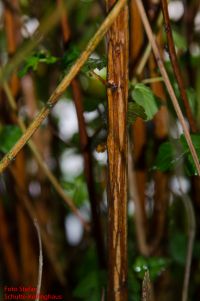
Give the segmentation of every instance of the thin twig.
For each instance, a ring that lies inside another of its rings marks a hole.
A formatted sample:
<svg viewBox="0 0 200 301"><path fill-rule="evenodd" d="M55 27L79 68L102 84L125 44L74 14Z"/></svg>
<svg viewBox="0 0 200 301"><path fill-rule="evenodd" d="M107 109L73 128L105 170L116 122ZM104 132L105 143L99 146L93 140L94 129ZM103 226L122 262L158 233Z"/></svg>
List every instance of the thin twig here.
<svg viewBox="0 0 200 301"><path fill-rule="evenodd" d="M137 75L135 76L140 76L147 62L151 52L151 44L149 41L145 49L145 50L142 55L140 60L136 68L135 74ZM162 19L162 14L160 13L157 19L156 23L156 27L160 28L161 24L162 26L163 17Z"/></svg>
<svg viewBox="0 0 200 301"><path fill-rule="evenodd" d="M28 145L36 159L39 165L47 177L58 194L64 201L65 203L77 217L83 225L85 229L85 230L89 231L89 226L88 224L83 217L78 209L77 209L72 200L69 196L67 196L63 189L56 178L50 170L49 168L41 156L35 144L32 140L29 140ZM7 97L9 103L11 108L16 115L16 119L18 124L22 131L24 133L26 129L25 124L22 119L18 118L17 115L17 110L18 112L17 106L11 91L10 88L6 82L4 82L3 87Z"/></svg>
<svg viewBox="0 0 200 301"><path fill-rule="evenodd" d="M59 263L55 254L52 248L51 240L42 226L41 225L40 229L42 241L44 246L50 262L60 283L64 286L66 282L66 281L62 267ZM26 210L33 223L35 218L36 218L40 225L42 224L39 216L37 211L33 205L31 201L27 195L26 191L23 190L25 189L20 188L19 181L19 177L17 172L16 172L12 167L11 172L15 180L17 185L15 185L15 190L19 200Z"/></svg>
<svg viewBox="0 0 200 301"><path fill-rule="evenodd" d="M151 77L153 78L149 78L142 80L142 83L146 84L150 84L159 82L163 82L163 78L161 77Z"/></svg>
<svg viewBox="0 0 200 301"><path fill-rule="evenodd" d="M190 278L191 268L192 259L196 230L196 222L194 209L191 201L189 197L185 194L184 193L182 188L181 185L180 179L178 178L179 185L179 189L181 193L181 198L185 207L185 212L187 216L188 228L188 237L187 252L185 268L183 285L182 294L182 301L187 301L188 299L189 282Z"/></svg>
<svg viewBox="0 0 200 301"><path fill-rule="evenodd" d="M189 132L183 115L181 110L179 104L172 86L167 73L161 56L153 33L146 14L143 4L141 0L135 0L137 4L147 35L150 42L159 68L169 94L176 113L184 132L187 143L189 148L196 167L198 175L200 176L200 166L198 157L195 149Z"/></svg>
<svg viewBox="0 0 200 301"><path fill-rule="evenodd" d="M108 85L107 81L104 79L93 70L91 70L88 72L92 74L90 75L92 75L98 80L105 86L107 87Z"/></svg>
<svg viewBox="0 0 200 301"><path fill-rule="evenodd" d="M91 39L87 45L85 49L75 63L71 68L69 72L63 79L57 87L49 99L46 105L42 109L31 124L26 131L17 142L14 146L3 158L0 163L0 175L10 163L16 156L18 153L24 146L34 133L39 127L43 121L50 113L52 108L58 101L60 97L64 92L71 82L73 78L77 75L81 68L87 60L90 55L94 50L114 21L124 6L127 0L119 0L108 15L96 33Z"/></svg>
<svg viewBox="0 0 200 301"><path fill-rule="evenodd" d="M163 0L161 1L162 5L162 9L164 18L166 35L167 35L169 54L173 70L178 84L182 100L184 105L187 118L192 132L197 132L197 128L196 123L192 114L191 108L189 102L184 85L183 79L181 73L179 66L175 48L170 21L169 17L167 0Z"/></svg>
<svg viewBox="0 0 200 301"><path fill-rule="evenodd" d="M42 243L40 229L37 219L35 217L34 222L34 223L37 233L39 245L39 258L38 273L38 277L36 293L36 297L35 301L39 301L40 299L39 297L41 289L42 276L43 266L43 260Z"/></svg>

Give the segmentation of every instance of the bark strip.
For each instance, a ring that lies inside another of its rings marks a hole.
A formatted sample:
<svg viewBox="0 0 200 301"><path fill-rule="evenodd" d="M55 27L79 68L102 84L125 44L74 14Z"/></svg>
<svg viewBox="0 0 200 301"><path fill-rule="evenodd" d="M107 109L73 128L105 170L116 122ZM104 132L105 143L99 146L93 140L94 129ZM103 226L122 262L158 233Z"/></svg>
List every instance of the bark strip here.
<svg viewBox="0 0 200 301"><path fill-rule="evenodd" d="M108 258L108 301L127 301L127 127L126 122L128 94L128 11L126 6L119 15L114 23L108 33L108 88L107 92L108 98L108 137L107 141L108 151L108 247L109 251ZM114 0L107 0L107 10L111 9L115 2Z"/></svg>

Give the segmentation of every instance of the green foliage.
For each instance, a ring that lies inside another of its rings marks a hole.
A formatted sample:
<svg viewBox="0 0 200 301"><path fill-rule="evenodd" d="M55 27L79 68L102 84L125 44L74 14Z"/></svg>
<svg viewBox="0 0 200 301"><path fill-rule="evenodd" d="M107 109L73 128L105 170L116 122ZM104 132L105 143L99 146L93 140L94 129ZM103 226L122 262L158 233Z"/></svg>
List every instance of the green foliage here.
<svg viewBox="0 0 200 301"><path fill-rule="evenodd" d="M158 110L158 106L156 100L156 98L153 93L151 89L145 85L141 83L139 83L135 85L134 88L131 93L132 98L138 105L142 106L144 110L147 117L146 120L151 120L157 112Z"/></svg>
<svg viewBox="0 0 200 301"><path fill-rule="evenodd" d="M71 46L67 52L65 52L61 60L62 68L67 72L75 62L78 58L80 56L80 52L78 48L74 46Z"/></svg>
<svg viewBox="0 0 200 301"><path fill-rule="evenodd" d="M87 112L91 112L97 109L98 105L102 102L97 98L95 97L91 97L87 96L89 97L84 97L84 103L83 101L84 106L84 110Z"/></svg>
<svg viewBox="0 0 200 301"><path fill-rule="evenodd" d="M173 29L172 33L174 42L176 47L179 49L183 50L183 51L187 50L187 42L184 36L178 32L179 31Z"/></svg>
<svg viewBox="0 0 200 301"><path fill-rule="evenodd" d="M187 170L190 176L191 175L198 174L191 154L187 143L184 135L182 135L181 138L181 142L183 146L184 152L186 154L186 158ZM192 141L198 156L200 159L200 135L196 134L192 134L194 135L191 135Z"/></svg>
<svg viewBox="0 0 200 301"><path fill-rule="evenodd" d="M54 56L53 56L49 53L47 53L43 51L38 51L31 56L25 59L25 62L23 66L19 72L18 73L19 76L22 77L27 74L30 70L36 71L38 67L39 63L44 63L50 65L48 64L53 64L58 61L58 58Z"/></svg>
<svg viewBox="0 0 200 301"><path fill-rule="evenodd" d="M79 49L76 46L72 45L67 52L66 51L62 59L62 65L66 72L68 72L68 71L79 57L81 53ZM82 68L82 72L86 73L97 68L98 69L100 70L107 66L107 58L104 56L100 57L102 58L94 57L89 57L87 61Z"/></svg>
<svg viewBox="0 0 200 301"><path fill-rule="evenodd" d="M81 175L80 175L70 181L63 181L61 182L62 186L72 198L74 203L78 206L81 206L84 202L88 200L88 194L86 184L83 176Z"/></svg>
<svg viewBox="0 0 200 301"><path fill-rule="evenodd" d="M149 270L150 276L150 277L153 281L157 279L157 278L169 265L169 260L165 258L159 257L151 257L147 258L140 256L138 257L137 257L133 265L133 269L134 271L140 279L143 279L144 277L145 271Z"/></svg>
<svg viewBox="0 0 200 301"><path fill-rule="evenodd" d="M176 139L170 142L169 141L162 143L160 147L159 148L157 156L155 161L154 168L160 170L164 172L165 171L173 170L174 169L176 165L180 163L180 160L184 159L185 161L185 167L188 174L189 175L193 175L197 174L196 168L191 154L187 143L184 135L181 135L180 139ZM197 153L197 154L200 159L200 135L194 134L191 137L192 141ZM178 153L175 146L176 146L177 145L179 150Z"/></svg>
<svg viewBox="0 0 200 301"><path fill-rule="evenodd" d="M93 301L100 300L101 300L102 289L106 287L106 283L107 279L106 273L98 268L96 251L94 246L93 245L85 252L87 253L83 253L80 259L80 262L76 270L77 274L78 282L73 292L74 297L78 298L78 300L86 301L89 300Z"/></svg>
<svg viewBox="0 0 200 301"><path fill-rule="evenodd" d="M100 283L104 283L106 278L104 272L90 271L80 280L80 281L73 293L74 297L79 298L86 301L87 300L96 301L101 299L101 295L103 286L101 287L100 288Z"/></svg>
<svg viewBox="0 0 200 301"><path fill-rule="evenodd" d="M163 142L159 148L159 149L155 162L154 168L155 168L159 170L165 172L163 171L168 171L172 169L173 169L174 163L173 158L174 152L173 145L169 142Z"/></svg>
<svg viewBox="0 0 200 301"><path fill-rule="evenodd" d="M134 269L129 269L128 272L128 280L129 278L128 284L128 288L129 294L128 301L140 301L141 299L141 280L139 279L138 278L136 274L133 270Z"/></svg>
<svg viewBox="0 0 200 301"><path fill-rule="evenodd" d="M185 234L175 231L177 232L173 232L173 235L171 235L169 243L169 250L170 258L176 263L180 265L184 266L185 264L187 249L187 238Z"/></svg>
<svg viewBox="0 0 200 301"><path fill-rule="evenodd" d="M96 67L99 71L100 70L107 66L107 58L104 56L100 57L102 58L96 58L90 57L85 64L82 70L85 72L96 69Z"/></svg>
<svg viewBox="0 0 200 301"><path fill-rule="evenodd" d="M7 126L2 126L0 130L0 151L4 153L7 153L14 145L17 142L21 135L22 134L20 128L14 125L5 125Z"/></svg>
<svg viewBox="0 0 200 301"><path fill-rule="evenodd" d="M129 102L128 105L128 115L127 119L128 125L132 125L135 121L137 118L138 117L143 118L141 119L146 120L147 118L147 116L143 107L135 102Z"/></svg>

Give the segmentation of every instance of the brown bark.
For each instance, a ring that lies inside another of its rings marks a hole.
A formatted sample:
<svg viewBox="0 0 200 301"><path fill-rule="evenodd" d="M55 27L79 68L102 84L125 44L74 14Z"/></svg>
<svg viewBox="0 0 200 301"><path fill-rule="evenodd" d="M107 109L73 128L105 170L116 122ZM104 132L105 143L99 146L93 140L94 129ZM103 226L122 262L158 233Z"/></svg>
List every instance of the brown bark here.
<svg viewBox="0 0 200 301"><path fill-rule="evenodd" d="M127 126L126 122L127 112L128 86L128 10L126 6L119 15L108 33L108 83L110 86L107 91L108 99L108 136L107 140L108 156L108 254L108 301L126 301L128 296L127 287ZM111 0L107 0L107 8L109 11L116 1Z"/></svg>

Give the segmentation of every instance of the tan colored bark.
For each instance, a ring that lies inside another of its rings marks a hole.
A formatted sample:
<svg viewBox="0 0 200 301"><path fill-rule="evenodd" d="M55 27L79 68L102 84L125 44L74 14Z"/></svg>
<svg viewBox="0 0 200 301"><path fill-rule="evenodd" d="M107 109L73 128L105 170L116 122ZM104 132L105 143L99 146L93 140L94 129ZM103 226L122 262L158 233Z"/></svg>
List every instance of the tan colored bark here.
<svg viewBox="0 0 200 301"><path fill-rule="evenodd" d="M128 90L128 10L126 6L118 16L108 33L108 83L109 87L107 91L108 99L108 136L107 140L108 154L108 230L108 301L127 301L127 126L126 122L127 112ZM114 5L115 1L107 0L107 7L108 11Z"/></svg>

